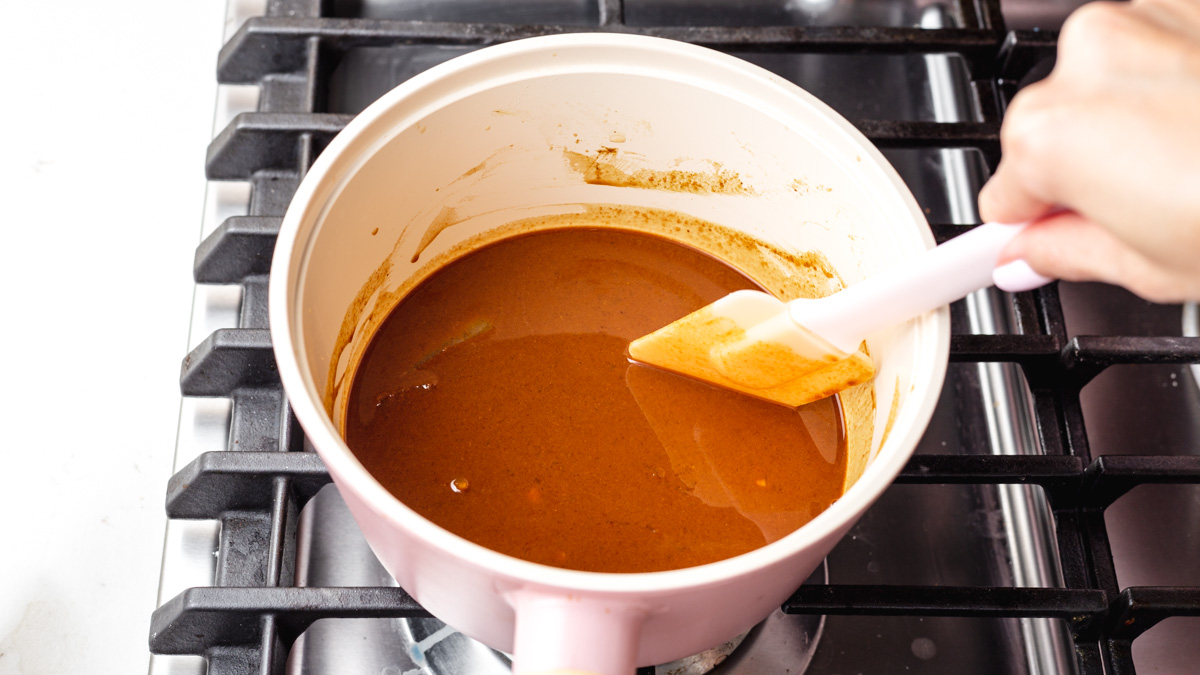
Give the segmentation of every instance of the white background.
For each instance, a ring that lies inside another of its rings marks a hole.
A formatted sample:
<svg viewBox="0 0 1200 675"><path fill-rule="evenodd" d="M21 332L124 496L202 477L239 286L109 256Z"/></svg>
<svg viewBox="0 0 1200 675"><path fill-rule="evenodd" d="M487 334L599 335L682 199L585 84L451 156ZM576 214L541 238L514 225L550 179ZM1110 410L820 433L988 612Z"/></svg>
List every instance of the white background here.
<svg viewBox="0 0 1200 675"><path fill-rule="evenodd" d="M179 407L179 363L186 352L192 295L191 260L199 238L205 191L204 158L213 123L216 57L222 42L225 0L92 2L80 1L5 3L3 13L0 167L0 316L0 393L0 674L137 673L147 670L149 618L155 607L165 523L163 501L173 462Z"/></svg>

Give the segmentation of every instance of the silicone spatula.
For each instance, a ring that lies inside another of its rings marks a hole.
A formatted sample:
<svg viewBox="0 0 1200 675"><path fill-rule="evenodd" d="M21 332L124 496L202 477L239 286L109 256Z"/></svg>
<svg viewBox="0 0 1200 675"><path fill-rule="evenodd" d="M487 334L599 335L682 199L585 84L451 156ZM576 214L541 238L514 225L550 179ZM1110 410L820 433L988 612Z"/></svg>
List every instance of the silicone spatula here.
<svg viewBox="0 0 1200 675"><path fill-rule="evenodd" d="M783 301L760 291L738 291L633 342L628 346L631 359L789 406L800 406L869 380L874 370L861 345L873 331L914 318L990 285L1013 292L1031 290L1051 281L1019 260L997 267L999 255L1008 242L1029 224L985 224L825 298Z"/></svg>

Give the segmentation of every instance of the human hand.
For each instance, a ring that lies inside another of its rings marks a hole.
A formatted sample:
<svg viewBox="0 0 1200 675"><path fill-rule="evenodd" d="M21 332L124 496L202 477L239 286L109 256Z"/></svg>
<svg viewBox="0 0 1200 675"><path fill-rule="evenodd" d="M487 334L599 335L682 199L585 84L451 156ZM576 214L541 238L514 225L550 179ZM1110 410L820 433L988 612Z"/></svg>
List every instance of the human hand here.
<svg viewBox="0 0 1200 675"><path fill-rule="evenodd" d="M987 221L1016 222L1037 219L1057 207L1073 210L1038 221L1009 243L999 262L1023 259L1041 274L1067 280L1095 280L1122 285L1147 299L1164 303L1200 298L1200 0L1135 0L1129 3L1096 2L1082 7L1069 17L1059 36L1057 64L1049 77L1020 91L1010 106L1000 132L1004 159L979 196L980 213Z"/></svg>

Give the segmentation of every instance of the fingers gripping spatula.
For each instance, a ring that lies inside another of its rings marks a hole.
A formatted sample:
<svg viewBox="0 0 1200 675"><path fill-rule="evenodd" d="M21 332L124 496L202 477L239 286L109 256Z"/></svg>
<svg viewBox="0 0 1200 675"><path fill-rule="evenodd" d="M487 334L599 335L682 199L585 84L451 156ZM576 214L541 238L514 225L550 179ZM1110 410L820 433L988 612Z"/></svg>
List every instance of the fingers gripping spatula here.
<svg viewBox="0 0 1200 675"><path fill-rule="evenodd" d="M1035 273L1023 260L996 267L999 255L1008 242L1029 224L1011 225L990 222L825 298L783 301L760 291L737 291L657 331L633 341L628 348L631 359L786 405L797 406L817 400L871 379L875 370L862 348L863 341L875 330L911 319L994 283L1001 289L1015 292L1036 288L1052 280Z"/></svg>

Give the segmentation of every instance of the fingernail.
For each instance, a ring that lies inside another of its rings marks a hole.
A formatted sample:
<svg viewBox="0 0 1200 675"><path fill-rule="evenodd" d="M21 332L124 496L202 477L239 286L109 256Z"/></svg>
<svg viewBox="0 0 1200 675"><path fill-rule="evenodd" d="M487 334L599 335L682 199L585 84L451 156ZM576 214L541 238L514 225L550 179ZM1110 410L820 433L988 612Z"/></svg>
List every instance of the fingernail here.
<svg viewBox="0 0 1200 675"><path fill-rule="evenodd" d="M1053 279L1040 274L1035 271L1023 260L1016 260L996 268L993 273L993 283L1002 290L1010 292L1020 292L1034 289L1053 281Z"/></svg>

